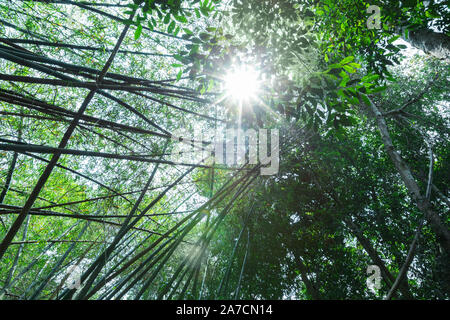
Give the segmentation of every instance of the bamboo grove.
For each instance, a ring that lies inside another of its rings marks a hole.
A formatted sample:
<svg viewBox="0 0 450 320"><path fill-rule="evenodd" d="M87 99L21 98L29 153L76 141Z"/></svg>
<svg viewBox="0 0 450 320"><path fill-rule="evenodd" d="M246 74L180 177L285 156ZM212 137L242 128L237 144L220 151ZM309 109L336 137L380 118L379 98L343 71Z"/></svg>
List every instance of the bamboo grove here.
<svg viewBox="0 0 450 320"><path fill-rule="evenodd" d="M0 298L5 300L236 299L449 299L450 232L448 227L449 135L449 13L442 1L408 1L395 4L378 1L280 1L276 6L270 1L157 0L141 1L0 0ZM247 128L277 129L280 133L280 169L275 176L261 176L262 163L227 166L202 153L211 149L216 132L239 124ZM264 81L258 98L241 107L223 92L223 76L236 60L247 59L259 67ZM374 3L384 10L381 29L367 28L367 8ZM369 289L367 267L373 265L380 269L380 287ZM191 149L178 158L176 147L180 133ZM202 141L194 141L193 133L201 130Z"/></svg>

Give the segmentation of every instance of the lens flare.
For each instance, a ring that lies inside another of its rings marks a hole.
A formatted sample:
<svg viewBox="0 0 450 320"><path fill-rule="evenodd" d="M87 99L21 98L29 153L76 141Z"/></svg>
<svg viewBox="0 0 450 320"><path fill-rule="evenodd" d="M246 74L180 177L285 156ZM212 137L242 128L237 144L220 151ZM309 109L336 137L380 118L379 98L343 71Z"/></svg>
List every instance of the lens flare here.
<svg viewBox="0 0 450 320"><path fill-rule="evenodd" d="M230 97L239 101L247 100L252 98L256 96L259 89L259 75L257 71L250 67L240 67L229 72L225 77L225 88L226 94Z"/></svg>

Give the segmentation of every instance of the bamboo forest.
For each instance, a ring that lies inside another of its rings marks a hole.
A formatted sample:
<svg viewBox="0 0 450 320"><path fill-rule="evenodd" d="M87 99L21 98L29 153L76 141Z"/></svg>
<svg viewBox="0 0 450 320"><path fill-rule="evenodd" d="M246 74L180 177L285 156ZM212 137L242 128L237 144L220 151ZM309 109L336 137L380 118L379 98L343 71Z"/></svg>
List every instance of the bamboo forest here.
<svg viewBox="0 0 450 320"><path fill-rule="evenodd" d="M450 9L447 1L321 0L0 0L0 300L450 300Z"/></svg>

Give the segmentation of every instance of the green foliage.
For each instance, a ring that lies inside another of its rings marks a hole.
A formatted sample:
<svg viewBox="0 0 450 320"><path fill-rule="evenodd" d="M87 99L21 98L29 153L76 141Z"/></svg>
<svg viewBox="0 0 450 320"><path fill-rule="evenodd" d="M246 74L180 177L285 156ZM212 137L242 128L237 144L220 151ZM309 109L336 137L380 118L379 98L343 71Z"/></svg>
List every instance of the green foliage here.
<svg viewBox="0 0 450 320"><path fill-rule="evenodd" d="M425 217L412 263L393 298L449 299L449 251L436 225L448 230L448 183L450 174L448 63L432 58L430 51L404 58L407 47L399 42L400 38L414 45L418 32L432 28L448 36L449 13L443 1L371 1L382 9L381 29L367 28L369 1L233 0L230 4L214 0L133 0L127 4L78 2L58 3L16 1L0 6L0 238L5 240L22 210L29 210L0 260L0 299L380 299L389 292L402 267L419 226ZM177 142L171 135L181 131L190 139L198 129L204 134L202 147L209 146L215 132L238 123L247 128L275 128L280 130L280 172L275 176L259 177L259 167L248 165L237 171L210 160L198 162L199 148L172 162ZM248 63L261 72L261 89L257 97L240 108L222 90L223 75L237 65ZM42 146L58 147L70 135L59 159L29 208L25 207L57 152L37 153ZM383 266L382 286L377 294L366 288L367 265ZM76 263L82 268L84 288L76 292L69 289L65 278ZM73 120L92 92L93 96L78 121ZM422 197L417 202L410 186L415 183ZM76 129L68 134L71 122Z"/></svg>

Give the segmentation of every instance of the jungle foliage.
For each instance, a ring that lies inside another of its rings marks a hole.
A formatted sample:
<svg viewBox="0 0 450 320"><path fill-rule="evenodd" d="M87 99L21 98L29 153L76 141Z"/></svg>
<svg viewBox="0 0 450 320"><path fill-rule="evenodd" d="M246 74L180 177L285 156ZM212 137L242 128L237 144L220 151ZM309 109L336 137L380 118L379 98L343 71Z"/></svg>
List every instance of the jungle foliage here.
<svg viewBox="0 0 450 320"><path fill-rule="evenodd" d="M130 1L0 0L0 299L450 299L450 232L449 228L450 118L449 110L450 14L445 1L274 0L136 0ZM240 124L246 128L280 130L280 170L275 176L260 176L261 164L226 167L209 158L197 160L202 148L210 146L216 132ZM258 97L240 106L223 92L223 74L238 64L250 64L260 71L261 87ZM202 131L204 140L182 158L174 158L179 131L189 140L196 131ZM375 264L380 269L381 287L374 291L367 286L367 267ZM380 8L380 18L374 16L373 6Z"/></svg>

